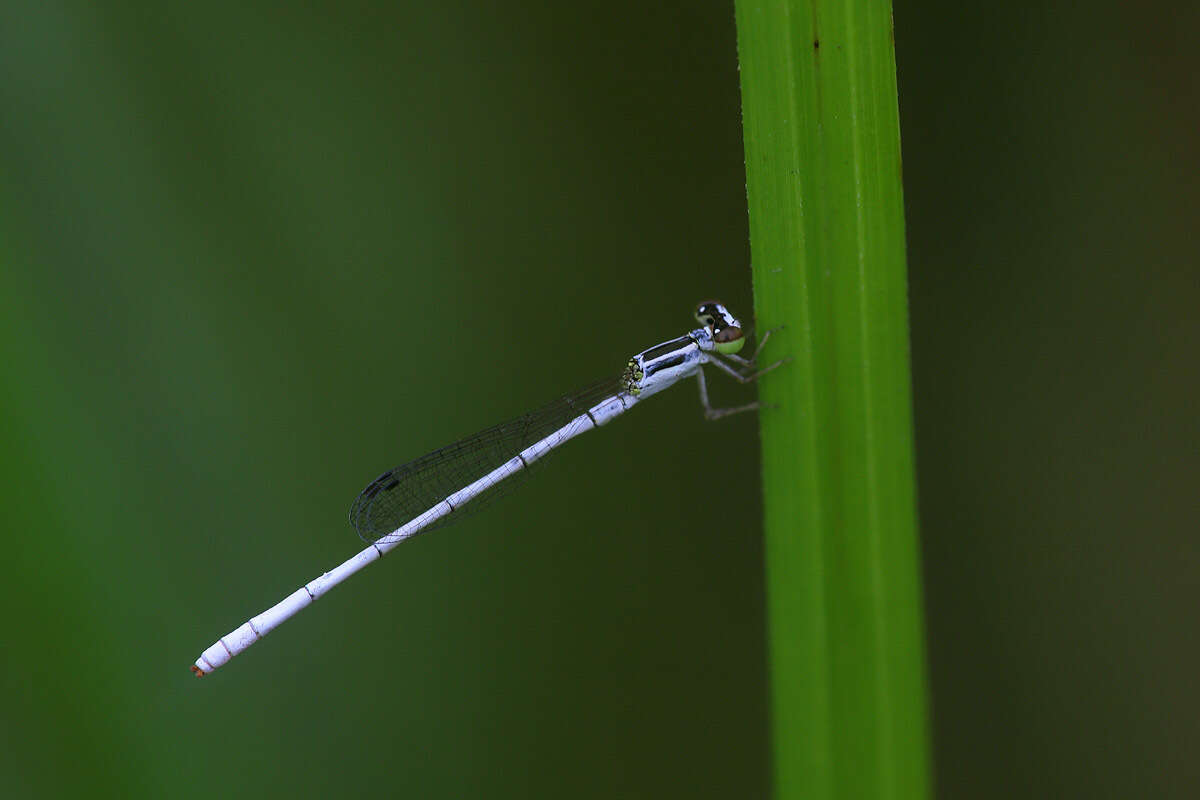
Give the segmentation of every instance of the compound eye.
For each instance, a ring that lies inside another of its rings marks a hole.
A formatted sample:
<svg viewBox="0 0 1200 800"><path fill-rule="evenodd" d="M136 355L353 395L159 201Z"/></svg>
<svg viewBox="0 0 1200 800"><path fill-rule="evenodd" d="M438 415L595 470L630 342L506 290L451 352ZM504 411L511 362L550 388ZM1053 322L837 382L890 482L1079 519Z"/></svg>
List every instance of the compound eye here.
<svg viewBox="0 0 1200 800"><path fill-rule="evenodd" d="M744 334L741 328L733 326L729 326L722 329L715 334L714 338L716 342L721 343L731 342L735 340L743 338Z"/></svg>
<svg viewBox="0 0 1200 800"><path fill-rule="evenodd" d="M745 342L745 337L741 327L730 326L717 331L714 336L714 341L718 352L726 354L736 353L741 350Z"/></svg>

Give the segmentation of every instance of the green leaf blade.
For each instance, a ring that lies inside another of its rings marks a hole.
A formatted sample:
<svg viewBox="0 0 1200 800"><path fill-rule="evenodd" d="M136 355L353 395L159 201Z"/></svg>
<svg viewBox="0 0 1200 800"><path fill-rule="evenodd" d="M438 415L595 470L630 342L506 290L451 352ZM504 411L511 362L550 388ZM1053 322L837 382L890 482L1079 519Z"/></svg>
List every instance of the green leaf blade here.
<svg viewBox="0 0 1200 800"><path fill-rule="evenodd" d="M903 213L896 86L889 3L844 0L837 2L737 3L742 78L748 191L757 319L763 327L787 323L772 351L793 356L794 363L763 381L762 398L780 407L761 415L776 782L779 797L925 797L929 793L924 658L914 484Z"/></svg>

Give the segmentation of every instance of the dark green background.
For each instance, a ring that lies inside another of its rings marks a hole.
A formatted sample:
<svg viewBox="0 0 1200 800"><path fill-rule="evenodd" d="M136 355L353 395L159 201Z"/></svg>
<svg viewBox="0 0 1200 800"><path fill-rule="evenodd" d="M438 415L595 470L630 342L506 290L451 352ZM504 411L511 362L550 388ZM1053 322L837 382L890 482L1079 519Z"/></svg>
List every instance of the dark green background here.
<svg viewBox="0 0 1200 800"><path fill-rule="evenodd" d="M769 789L756 427L751 417L705 424L689 386L570 446L518 497L455 527L410 543L213 676L197 682L186 667L214 639L359 548L343 516L353 496L375 473L616 369L630 353L688 329L693 301L716 295L751 316L733 7L726 3L254 7L238 3L13 3L0 7L0 515L5 537L0 599L0 778L5 796L397 795L417 797L760 797ZM936 777L941 797L1192 796L1200 790L1197 501L1198 269L1198 12L1181 4L1006 7L902 2L895 9L908 219L918 453ZM747 392L720 384L717 398L734 402Z"/></svg>

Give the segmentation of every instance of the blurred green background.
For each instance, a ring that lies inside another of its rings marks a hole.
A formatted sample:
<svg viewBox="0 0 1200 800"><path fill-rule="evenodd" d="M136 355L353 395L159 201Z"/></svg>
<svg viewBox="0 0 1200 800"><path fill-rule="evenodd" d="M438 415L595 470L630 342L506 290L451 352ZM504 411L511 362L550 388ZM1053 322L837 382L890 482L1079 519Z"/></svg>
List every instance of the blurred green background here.
<svg viewBox="0 0 1200 800"><path fill-rule="evenodd" d="M186 667L217 637L358 550L344 517L351 499L378 472L619 368L630 353L689 328L692 302L715 295L751 317L735 34L730 4L470 3L410 6L7 2L0 10L0 504L7 568L0 586L0 777L5 797L386 794L419 797L763 797L769 787L756 425L750 417L705 424L690 388L667 394L570 448L515 498L452 528L411 542L214 675L197 682ZM940 797L1193 796L1200 792L1197 496L1198 270L1198 10L1181 4L1003 7L908 1L895 6L908 222L919 474L936 780ZM717 398L733 402L746 392L720 383Z"/></svg>

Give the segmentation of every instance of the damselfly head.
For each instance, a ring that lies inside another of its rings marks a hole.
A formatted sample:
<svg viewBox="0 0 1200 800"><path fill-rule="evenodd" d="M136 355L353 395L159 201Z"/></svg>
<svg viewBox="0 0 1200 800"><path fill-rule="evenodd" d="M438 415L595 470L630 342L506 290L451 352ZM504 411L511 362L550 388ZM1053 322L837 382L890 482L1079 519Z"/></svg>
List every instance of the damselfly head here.
<svg viewBox="0 0 1200 800"><path fill-rule="evenodd" d="M727 354L736 353L741 350L745 342L745 338L741 324L723 304L717 301L705 301L698 304L695 314L696 319L711 332L718 352Z"/></svg>

